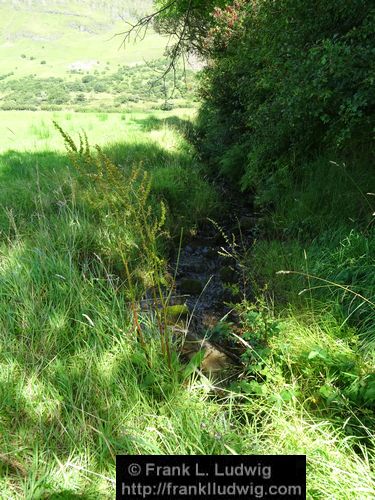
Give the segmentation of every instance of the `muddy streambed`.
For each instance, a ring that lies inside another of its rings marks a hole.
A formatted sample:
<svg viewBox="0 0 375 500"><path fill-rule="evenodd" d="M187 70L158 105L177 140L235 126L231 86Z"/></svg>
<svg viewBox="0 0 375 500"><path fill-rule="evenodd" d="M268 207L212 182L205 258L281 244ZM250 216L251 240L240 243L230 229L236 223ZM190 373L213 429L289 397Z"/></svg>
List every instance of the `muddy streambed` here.
<svg viewBox="0 0 375 500"><path fill-rule="evenodd" d="M176 274L176 295L177 299L174 303L186 305L185 310L187 314L180 317L176 323L175 328L180 335L185 335L182 350L182 356L190 358L201 349L205 352L201 367L201 371L224 376L228 370L240 365L241 346L235 342L235 336L230 342L226 336L222 338L217 334L222 320L230 323L235 332L238 321L238 317L234 306L250 293L242 279L242 270L239 262L234 256L234 252L241 252L241 246L248 247L254 237L256 218L245 215L235 220L235 224L227 224L222 228L215 227L212 223L200 229L180 250L171 267L171 272ZM233 241L238 242L234 247Z"/></svg>

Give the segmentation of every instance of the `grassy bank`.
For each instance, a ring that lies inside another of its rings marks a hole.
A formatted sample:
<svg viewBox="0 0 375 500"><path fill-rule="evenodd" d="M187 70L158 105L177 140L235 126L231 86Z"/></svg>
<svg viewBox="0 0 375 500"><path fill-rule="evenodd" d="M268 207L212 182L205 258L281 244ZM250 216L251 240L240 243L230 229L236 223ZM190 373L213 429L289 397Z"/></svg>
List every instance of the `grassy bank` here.
<svg viewBox="0 0 375 500"><path fill-rule="evenodd" d="M87 498L109 497L113 494L114 459L115 453L200 452L223 448L211 435L200 432L200 421L217 419L218 406L205 408L202 390L187 391L168 370L160 351L160 341L155 326L146 317L142 326L148 345L148 360L137 342L129 304L131 298L122 260L124 254L136 283L140 287L153 267L152 256L136 249L147 236L148 227L140 228L136 213L118 213L113 198L115 189L108 193L74 168L66 154L56 151L8 151L0 157L1 305L0 319L1 339L1 454L1 493L7 497L39 498L54 493L70 499L76 493L83 493ZM214 209L216 202L215 192L205 183L188 144L173 127L160 123L154 134L142 132L146 115L140 118L140 127L134 126L125 143L108 146L105 153L122 163L118 170L128 180L136 167L141 178L146 170L154 175L148 205L151 211L148 223L160 216L159 207L162 200L168 212L162 238L166 245L171 237L177 236L184 217L191 228ZM187 417L196 408L194 420ZM176 220L170 218L171 209Z"/></svg>
<svg viewBox="0 0 375 500"><path fill-rule="evenodd" d="M251 248L245 248L240 260L252 285L253 294L250 303L240 307L250 344L255 345L255 353L249 348L249 374L252 386L239 386L239 392L261 393L285 401L297 400L308 416L307 429L328 425L338 433L338 448L344 443L353 443L356 456L374 465L375 351L375 267L374 200L371 192L374 176L365 157L352 159L346 164L332 163L323 155L312 164L302 165L298 181L285 175L281 195L273 198L272 205L264 202L262 189L257 200L262 206L262 214L259 220L258 235ZM336 494L331 484L325 494L327 498L371 498L370 490L362 489L360 483L353 484L353 490L344 488ZM310 483L309 494L311 498L324 498ZM282 390L275 395L270 388L273 380L281 384ZM368 477L373 491L374 475ZM311 448L307 455L309 459L314 453ZM345 456L354 455L347 450ZM342 469L339 480L342 485Z"/></svg>

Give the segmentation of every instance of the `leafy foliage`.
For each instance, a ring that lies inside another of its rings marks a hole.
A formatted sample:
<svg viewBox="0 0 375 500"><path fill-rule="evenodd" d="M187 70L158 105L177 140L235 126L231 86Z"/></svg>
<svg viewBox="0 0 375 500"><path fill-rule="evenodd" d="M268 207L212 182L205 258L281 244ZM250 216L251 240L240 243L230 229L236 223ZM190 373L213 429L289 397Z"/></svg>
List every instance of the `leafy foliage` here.
<svg viewBox="0 0 375 500"><path fill-rule="evenodd" d="M258 188L262 197L269 187L281 184L280 174L300 179L300 164L321 154L322 150L333 150L344 158L354 146L358 152L366 148L373 133L375 96L373 90L375 72L374 59L374 37L375 11L371 3L360 0L309 3L301 0L282 0L277 2L260 1L254 2L235 2L225 9L217 9L212 13L218 22L207 37L210 48L210 62L201 79L201 94L204 100L201 116L202 147L207 156L219 170L237 180L243 189Z"/></svg>

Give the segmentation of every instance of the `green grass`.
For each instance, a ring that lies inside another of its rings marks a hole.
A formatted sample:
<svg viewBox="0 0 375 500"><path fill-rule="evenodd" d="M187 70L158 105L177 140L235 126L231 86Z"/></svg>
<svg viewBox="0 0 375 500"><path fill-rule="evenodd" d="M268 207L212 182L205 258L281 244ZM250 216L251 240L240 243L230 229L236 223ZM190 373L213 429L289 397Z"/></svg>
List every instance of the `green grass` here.
<svg viewBox="0 0 375 500"><path fill-rule="evenodd" d="M115 454L232 454L307 453L309 498L374 498L374 487L371 474L371 451L366 452L363 432L345 436L342 413L354 407L336 405L335 412L314 411L309 401L327 379L321 376L323 364L308 365L305 354L319 345L336 352L336 365L341 369L344 357L352 361L353 352L349 336L336 341L330 334L335 330L319 328L311 318L299 325L291 320L283 320L280 336L272 339L273 353L269 361L271 373L260 393L229 392L220 399L211 397L211 382L200 376L184 379L182 366L175 360L170 371L160 350L158 329L148 316L139 316L147 343L148 361L136 338L129 307L129 290L118 248L128 249L142 231L134 220L113 209L113 199L79 175L61 148L62 140L49 124L51 115L18 113L18 125L36 136L29 142L3 143L0 161L0 433L2 440L0 455L0 490L6 498L102 498L114 497ZM163 241L168 245L169 235L178 237L181 225L188 231L205 217L217 212L217 195L207 183L187 139L192 123L170 113L118 115L109 114L104 122L98 115L67 113L53 116L71 133L86 128L91 142L106 143L105 131L116 131L117 142L104 148L107 154L126 176L137 165L152 175L151 203L156 212L158 200L163 199L169 208ZM130 262L134 271L145 272L135 251ZM300 371L305 367L311 368L307 374ZM245 317L243 327L250 327Z"/></svg>
<svg viewBox="0 0 375 500"><path fill-rule="evenodd" d="M85 130L93 143L103 146L120 141L126 143L130 142L136 143L138 139L146 136L142 133L155 123L155 130L150 132L148 139L155 143L162 142L164 149L172 150L177 147L179 141L171 122L171 127L163 128L164 120L172 122L180 120L190 122L196 110L189 108L182 108L174 111L155 111L151 113L143 110L118 113L93 113L57 112L40 111L36 112L28 111L6 111L0 112L0 153L8 150L27 151L64 151L64 145L58 132L53 129L52 122L56 121L69 133L77 136L80 131Z"/></svg>
<svg viewBox="0 0 375 500"><path fill-rule="evenodd" d="M107 217L99 192L98 209L89 204L86 190L63 152L42 151L37 152L9 151L0 157L1 305L0 319L1 341L1 419L0 430L3 440L0 456L1 490L3 495L36 498L43 495L82 493L88 498L113 496L113 485L104 477L114 478L114 457L116 453L194 453L223 450L223 445L211 434L201 431L200 424L204 420L216 421L220 412L218 405L206 408L199 389L189 393L167 369L162 357L154 326L145 317L143 329L149 340L150 369L137 342L129 312L127 287L121 281L121 262L117 262L119 247L133 237L134 219L118 225L115 212ZM147 115L142 115L140 127L135 123L125 143L107 147L107 154L121 161L125 170L142 163L152 173L177 171L180 178L155 182L151 196L165 201L179 220L188 215L190 226L211 211L216 204L214 192L199 177L199 168L182 136L163 122L154 133L142 133L142 120L147 121ZM191 179L196 174L197 183L188 189L192 196L180 200L173 191ZM187 417L193 407L197 409L193 419ZM94 115L98 123L107 124L111 116L104 122ZM199 207L196 202L197 197L203 201ZM56 130L49 128L52 137ZM170 229L178 230L174 223Z"/></svg>
<svg viewBox="0 0 375 500"><path fill-rule="evenodd" d="M345 162L331 164L325 155L300 167L298 179L283 171L277 183L271 177L265 193L268 197L257 201L265 204L259 222L260 236L237 257L251 286L251 302L238 307L245 324L245 336L253 347L248 349L246 360L249 364L249 375L256 383L236 387L238 391L262 394L266 398L275 397L281 401L299 401L307 415L303 432L295 431L296 441L300 444L312 429L321 429L323 439L328 436L326 425L338 433L335 447L343 452L342 463L352 454L349 450L343 451L343 443L356 442L356 456L374 465L375 351L375 239L373 219L374 206L371 186L375 178L369 166L371 160L370 153L354 152ZM375 483L373 474L351 488L344 480L350 476L339 467L336 471L332 455L328 460L330 471L325 480L316 469L311 477L327 487L326 498L369 498ZM293 423L295 416L283 407L279 416L285 421L271 430L272 440L283 427L287 435L288 420ZM311 498L323 498L320 492L311 481L308 490ZM340 476L341 491L336 491L330 480L332 474ZM326 460L317 456L311 447L307 454L311 466L317 460ZM279 388L270 393L272 382L280 384ZM319 450L325 447L321 444L317 444ZM370 489L360 487L366 483Z"/></svg>
<svg viewBox="0 0 375 500"><path fill-rule="evenodd" d="M38 1L28 2L17 2L19 7L15 10L11 1L4 1L0 3L1 54L0 74L14 72L15 77L27 76L35 73L40 77L65 77L72 63L79 61L99 61L92 69L105 70L108 62L113 71L117 65L143 63L145 59L149 61L162 57L166 40L154 33L150 33L144 40L136 44L130 43L125 49L120 47L123 38L114 36L126 29L126 24L117 18L116 13L124 13L128 19L131 10L141 12L142 2L110 2L107 8L103 8L103 3L82 2L71 1L62 2L52 1L47 4ZM150 6L150 2L143 2L146 8ZM110 4L115 5L113 15ZM40 62L46 60L46 65Z"/></svg>

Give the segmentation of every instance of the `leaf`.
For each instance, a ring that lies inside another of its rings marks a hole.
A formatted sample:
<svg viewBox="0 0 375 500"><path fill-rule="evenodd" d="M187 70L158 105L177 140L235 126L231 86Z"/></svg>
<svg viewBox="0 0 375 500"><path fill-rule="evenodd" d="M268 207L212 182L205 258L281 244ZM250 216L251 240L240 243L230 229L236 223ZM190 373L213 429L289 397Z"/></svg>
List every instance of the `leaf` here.
<svg viewBox="0 0 375 500"><path fill-rule="evenodd" d="M205 353L204 351L198 351L197 353L193 355L193 356L186 367L185 368L183 372L183 376L184 378L188 378L201 364L203 360Z"/></svg>
<svg viewBox="0 0 375 500"><path fill-rule="evenodd" d="M283 401L287 402L292 400L295 395L293 391L287 390L283 390L280 394L281 397Z"/></svg>
<svg viewBox="0 0 375 500"><path fill-rule="evenodd" d="M309 353L308 358L309 360L319 357L320 359L327 360L327 353L323 350L318 348L313 350Z"/></svg>
<svg viewBox="0 0 375 500"><path fill-rule="evenodd" d="M144 353L142 352L136 351L131 355L130 359L132 363L140 367L147 366L147 359Z"/></svg>
<svg viewBox="0 0 375 500"><path fill-rule="evenodd" d="M243 381L240 382L239 386L242 392L249 394L264 395L268 392L267 391L266 387L262 384L258 383L259 382L253 380L253 381L249 382Z"/></svg>
<svg viewBox="0 0 375 500"><path fill-rule="evenodd" d="M308 356L309 361L311 359L313 359L319 355L320 354L316 351L311 351Z"/></svg>
<svg viewBox="0 0 375 500"><path fill-rule="evenodd" d="M143 388L147 388L151 386L155 383L156 379L155 375L151 373L148 373L142 382L142 386Z"/></svg>
<svg viewBox="0 0 375 500"><path fill-rule="evenodd" d="M364 401L368 404L374 404L375 402L375 376L370 376L370 379L366 385L363 390L363 397Z"/></svg>
<svg viewBox="0 0 375 500"><path fill-rule="evenodd" d="M95 326L93 322L90 317L86 314L82 314L82 316L86 319L87 319L88 322L91 327L94 327Z"/></svg>
<svg viewBox="0 0 375 500"><path fill-rule="evenodd" d="M336 396L336 392L335 389L328 385L324 385L320 387L319 392L319 393L323 398L328 399L332 399Z"/></svg>

